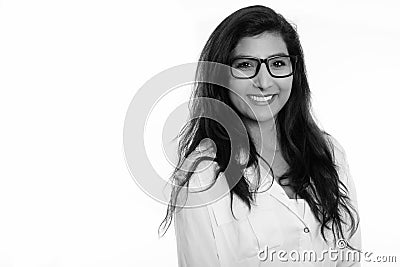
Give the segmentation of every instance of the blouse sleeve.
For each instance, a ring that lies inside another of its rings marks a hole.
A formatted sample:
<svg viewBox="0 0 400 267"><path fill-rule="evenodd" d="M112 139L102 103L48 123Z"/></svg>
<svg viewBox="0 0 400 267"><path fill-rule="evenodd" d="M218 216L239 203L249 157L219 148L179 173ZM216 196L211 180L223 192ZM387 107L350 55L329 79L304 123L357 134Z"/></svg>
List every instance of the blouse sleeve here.
<svg viewBox="0 0 400 267"><path fill-rule="evenodd" d="M358 215L358 208L357 195L356 191L355 184L351 175L347 159L346 154L342 146L336 140L332 138L332 142L334 146L334 153L336 164L338 167L338 173L341 180L346 186L348 192L348 196L352 205L357 212L357 215L354 215L356 220ZM353 236L350 237L349 231L345 231L346 239L346 243L350 245L354 248L360 251L360 253L353 252L355 253L350 252L347 247L343 253L344 259L337 262L337 266L343 267L348 266L361 266L360 262L363 260L361 253L361 230L359 224L357 229ZM346 215L346 221L350 226L350 218Z"/></svg>
<svg viewBox="0 0 400 267"><path fill-rule="evenodd" d="M179 210L175 215L174 224L177 244L178 262L180 267L187 266L199 267L220 266L216 244L215 240L212 219L208 205L204 205L197 207L186 207L178 208ZM192 188L198 188L205 185L214 178L214 164L209 161L202 161L198 166L190 179L189 188L187 195L187 203L190 203L190 197L197 197L196 193L191 191Z"/></svg>

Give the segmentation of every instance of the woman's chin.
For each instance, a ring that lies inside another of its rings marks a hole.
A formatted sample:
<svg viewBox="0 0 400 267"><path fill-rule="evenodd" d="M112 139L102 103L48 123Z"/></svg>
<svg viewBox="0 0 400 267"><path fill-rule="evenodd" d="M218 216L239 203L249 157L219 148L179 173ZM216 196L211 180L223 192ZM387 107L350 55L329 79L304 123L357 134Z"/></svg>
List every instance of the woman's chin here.
<svg viewBox="0 0 400 267"><path fill-rule="evenodd" d="M266 114L257 114L247 118L250 119L252 121L260 123L273 122L275 119L275 117L270 113Z"/></svg>

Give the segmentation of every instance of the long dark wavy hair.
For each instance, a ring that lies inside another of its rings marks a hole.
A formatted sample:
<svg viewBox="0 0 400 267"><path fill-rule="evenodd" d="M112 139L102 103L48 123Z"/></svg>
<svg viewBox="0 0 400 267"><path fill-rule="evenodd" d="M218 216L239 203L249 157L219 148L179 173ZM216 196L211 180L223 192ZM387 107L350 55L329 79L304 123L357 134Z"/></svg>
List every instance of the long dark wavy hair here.
<svg viewBox="0 0 400 267"><path fill-rule="evenodd" d="M340 181L339 177L332 144L329 140L328 134L320 129L313 118L311 110L310 91L307 79L303 52L296 29L281 15L267 7L257 5L240 9L229 16L219 24L209 38L201 53L199 61L215 62L229 65L232 56L232 52L241 38L254 36L267 32L281 36L287 47L289 55L297 55L297 60L293 77L291 94L286 104L279 112L275 120L278 141L282 155L289 166L288 170L278 179L279 183L284 180L289 182L297 197L305 199L321 225L321 234L326 242L325 230L333 231L333 238L344 238L345 224L350 230L350 236L354 235L358 227L359 218L355 209L351 204L345 184ZM239 145L233 145L232 138L237 139L234 144L242 144L240 130L236 136L229 136L225 128L219 123L202 115L207 114L220 113L215 106L199 101L191 101L190 110L190 118L184 128L179 134L179 145L178 150L179 162L172 176L173 183L179 186L187 187L194 170L202 160L212 160L218 163L218 168L214 178L216 180L219 173L224 172L228 184L232 185L230 192L231 202L235 193L250 209L254 199L254 195L251 191L248 182L242 174L243 169L254 165L259 171L258 160L261 156L257 153L253 140L249 140L248 162L244 165L237 160L232 168L227 169L230 157L239 154L243 146ZM206 83L197 83L191 98L205 97L219 100L235 109L228 96L228 89L216 84ZM182 177L180 169L187 157L198 147L202 140L209 138L214 142L216 154L215 158L199 157L193 164L190 170ZM159 228L159 235L164 235L171 223L173 215L176 210L176 200L180 190L173 190L166 215ZM196 76L207 75L207 71L199 67ZM235 175L242 176L237 183L233 182ZM222 114L218 119L223 120L227 118ZM350 218L350 224L346 222L345 218Z"/></svg>

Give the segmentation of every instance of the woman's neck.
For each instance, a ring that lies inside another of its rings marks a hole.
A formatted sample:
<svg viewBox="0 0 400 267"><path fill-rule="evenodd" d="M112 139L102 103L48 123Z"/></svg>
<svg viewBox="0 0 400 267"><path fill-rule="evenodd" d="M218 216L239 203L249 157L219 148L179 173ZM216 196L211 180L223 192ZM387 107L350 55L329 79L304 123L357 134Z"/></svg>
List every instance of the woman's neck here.
<svg viewBox="0 0 400 267"><path fill-rule="evenodd" d="M258 153L261 155L265 154L269 154L273 152L279 151L279 147L275 122L272 118L271 120L260 122L252 120L246 120L244 121L254 142Z"/></svg>

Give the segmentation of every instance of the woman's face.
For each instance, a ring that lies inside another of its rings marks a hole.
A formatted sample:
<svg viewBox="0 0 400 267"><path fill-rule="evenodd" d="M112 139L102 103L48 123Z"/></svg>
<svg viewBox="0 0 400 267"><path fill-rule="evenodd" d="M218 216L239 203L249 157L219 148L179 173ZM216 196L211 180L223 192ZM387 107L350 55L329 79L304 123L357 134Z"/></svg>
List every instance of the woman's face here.
<svg viewBox="0 0 400 267"><path fill-rule="evenodd" d="M258 73L254 78L248 79L237 79L230 74L229 83L229 96L233 104L239 111L244 118L260 122L265 122L273 119L287 102L289 98L291 91L293 75L283 78L275 78L270 75L265 64L262 64ZM233 51L233 58L245 56L246 57L254 57L264 59L279 54L288 55L286 44L278 34L264 33L253 37L245 37L240 40ZM272 98L268 100L271 95Z"/></svg>

